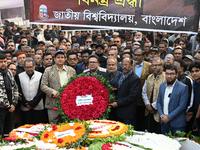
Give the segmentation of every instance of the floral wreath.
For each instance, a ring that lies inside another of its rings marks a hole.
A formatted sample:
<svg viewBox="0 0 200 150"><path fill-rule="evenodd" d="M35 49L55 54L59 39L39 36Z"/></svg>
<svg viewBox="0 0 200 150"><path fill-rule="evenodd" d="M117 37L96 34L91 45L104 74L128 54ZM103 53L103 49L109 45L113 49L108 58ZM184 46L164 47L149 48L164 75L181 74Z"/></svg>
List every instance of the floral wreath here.
<svg viewBox="0 0 200 150"><path fill-rule="evenodd" d="M13 130L9 133L9 137L12 138L20 139L24 138L27 139L32 140L34 136L36 136L40 133L32 133L17 131ZM44 129L47 124L37 124L35 125L28 124L24 125L17 128L36 128L34 129L39 128L36 130L40 131L44 130Z"/></svg>
<svg viewBox="0 0 200 150"><path fill-rule="evenodd" d="M88 121L88 123L90 122L93 127L91 131L89 133L88 138L104 138L112 136L116 136L124 133L128 130L128 126L123 123L114 121L106 120L90 120L92 121ZM102 129L106 126L109 128L106 129ZM99 125L95 127L95 124L100 124L100 127ZM104 132L102 131L105 130Z"/></svg>
<svg viewBox="0 0 200 150"><path fill-rule="evenodd" d="M81 142L86 139L87 135L88 135L90 130L87 124L88 123L80 123L76 122L78 123L71 123L60 125L53 125L49 128L43 132L40 138L40 140L42 140L46 143L53 143L57 145L59 147L73 148L77 148L81 147Z"/></svg>
<svg viewBox="0 0 200 150"><path fill-rule="evenodd" d="M70 121L78 119L82 121L82 120L103 119L108 119L109 113L111 108L112 107L108 105L114 100L114 96L112 93L113 89L110 84L108 79L100 75L87 73L87 74L83 73L70 79L71 80L58 91L62 94L58 95L59 99L56 104L58 108L62 118L66 121L70 122ZM87 102L83 99L80 98L86 97L87 101Z"/></svg>

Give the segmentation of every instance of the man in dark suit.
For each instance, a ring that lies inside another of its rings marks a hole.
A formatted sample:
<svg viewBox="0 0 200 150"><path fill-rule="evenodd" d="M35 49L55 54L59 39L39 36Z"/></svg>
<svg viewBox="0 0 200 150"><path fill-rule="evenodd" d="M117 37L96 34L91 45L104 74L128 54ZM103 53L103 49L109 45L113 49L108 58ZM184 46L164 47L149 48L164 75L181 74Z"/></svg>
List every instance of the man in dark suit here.
<svg viewBox="0 0 200 150"><path fill-rule="evenodd" d="M42 73L44 73L45 69L46 68L52 66L53 60L52 54L47 52L45 53L43 53L42 59L43 63L42 67L38 68L37 72L38 71Z"/></svg>
<svg viewBox="0 0 200 150"><path fill-rule="evenodd" d="M122 61L122 67L123 73L119 80L118 85L117 101L112 104L112 107L116 107L116 114L117 120L126 124L130 124L134 126L136 125L137 99L137 97L141 90L141 82L139 78L133 71L133 63L131 59L129 58L124 58Z"/></svg>
<svg viewBox="0 0 200 150"><path fill-rule="evenodd" d="M177 67L173 65L168 65L170 66L166 66L166 79L167 81L162 83L160 86L159 92L157 100L157 107L160 119L161 126L161 130L162 134L168 133L171 131L173 135L176 131L186 131L186 124L187 126L185 119L186 114L185 112L188 100L188 86L182 83L177 80L178 72L178 71Z"/></svg>

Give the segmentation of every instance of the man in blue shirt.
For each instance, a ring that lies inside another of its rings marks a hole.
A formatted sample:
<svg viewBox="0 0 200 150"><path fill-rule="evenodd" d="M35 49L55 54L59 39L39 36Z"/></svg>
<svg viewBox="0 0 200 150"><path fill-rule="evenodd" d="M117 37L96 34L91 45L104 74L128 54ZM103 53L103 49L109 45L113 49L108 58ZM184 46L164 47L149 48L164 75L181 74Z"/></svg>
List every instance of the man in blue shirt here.
<svg viewBox="0 0 200 150"><path fill-rule="evenodd" d="M133 72L140 78L141 84L141 88L142 88L147 78L151 73L151 64L145 61L144 60L144 55L145 53L140 47L134 50L134 52L133 61L134 59L133 68ZM145 108L146 108L143 101L142 96L142 91L141 89L139 96L138 94L137 103L137 123L136 130L143 131L145 130Z"/></svg>

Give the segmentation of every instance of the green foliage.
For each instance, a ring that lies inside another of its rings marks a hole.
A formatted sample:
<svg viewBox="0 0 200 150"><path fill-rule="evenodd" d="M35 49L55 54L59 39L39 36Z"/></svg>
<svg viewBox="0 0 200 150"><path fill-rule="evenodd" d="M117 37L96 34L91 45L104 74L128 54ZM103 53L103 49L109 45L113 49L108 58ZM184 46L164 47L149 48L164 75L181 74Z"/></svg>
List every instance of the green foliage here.
<svg viewBox="0 0 200 150"><path fill-rule="evenodd" d="M97 142L100 142L104 144L111 143L115 143L119 141L125 141L126 137L127 136L118 134L117 136L111 135L110 137L104 138L98 138L98 137L94 139L89 139L89 138L85 140L82 144L83 146L87 146Z"/></svg>
<svg viewBox="0 0 200 150"><path fill-rule="evenodd" d="M13 145L22 144L29 143L25 140L27 139L18 139L15 141L7 140L9 141L4 140L0 134L0 146L3 146L10 145L11 142L15 143Z"/></svg>
<svg viewBox="0 0 200 150"><path fill-rule="evenodd" d="M114 92L113 94L113 89L110 84L109 81L109 79L105 78L102 76L95 73L85 73L87 74L83 73L81 74L74 76L76 77L71 77L67 84L66 84L62 87L60 88L59 92L60 94L58 96L58 100L56 102L56 106L58 109L61 116L65 121L70 122L76 122L80 119L77 118L73 120L66 115L63 110L60 102L61 94L62 94L64 90L67 86L68 85L74 81L72 80L75 80L81 77L85 77L85 76L89 77L89 76L97 78L103 85L107 88L109 97L109 103L112 103L114 101L115 97ZM97 119L101 120L104 119L108 119L109 115L109 113L111 110L111 106L108 106L104 113Z"/></svg>
<svg viewBox="0 0 200 150"><path fill-rule="evenodd" d="M186 134L185 132L177 131L176 130L175 134L172 134L171 131L168 133L166 133L166 137L167 136L171 138L181 137L182 138L187 138L196 142L200 143L200 137L192 135L191 133L193 132L191 130L190 132ZM183 139L181 140L178 141L181 142L188 140L186 139Z"/></svg>
<svg viewBox="0 0 200 150"><path fill-rule="evenodd" d="M125 133L126 136L131 136L135 135L135 132L132 130L134 130L134 126L130 125L126 125L128 126L128 129Z"/></svg>
<svg viewBox="0 0 200 150"><path fill-rule="evenodd" d="M40 138L44 131L48 129L47 128L51 127L49 125L45 125L44 128L44 130L40 131L38 135L34 136L33 137L32 139L36 138L36 139L40 140Z"/></svg>
<svg viewBox="0 0 200 150"><path fill-rule="evenodd" d="M153 150L150 148L146 148L143 146L136 144L128 142L126 142L134 146L141 148L145 150Z"/></svg>
<svg viewBox="0 0 200 150"><path fill-rule="evenodd" d="M16 150L29 150L38 149L34 144L33 146L24 148L20 148Z"/></svg>
<svg viewBox="0 0 200 150"><path fill-rule="evenodd" d="M99 141L97 142L96 142L92 144L88 147L88 150L102 150L102 147L104 143Z"/></svg>

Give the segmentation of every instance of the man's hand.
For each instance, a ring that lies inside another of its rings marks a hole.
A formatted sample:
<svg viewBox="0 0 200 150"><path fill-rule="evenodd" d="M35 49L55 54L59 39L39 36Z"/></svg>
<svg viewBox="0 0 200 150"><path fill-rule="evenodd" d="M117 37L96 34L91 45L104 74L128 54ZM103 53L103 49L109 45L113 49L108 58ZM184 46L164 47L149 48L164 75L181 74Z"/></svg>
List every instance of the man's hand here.
<svg viewBox="0 0 200 150"><path fill-rule="evenodd" d="M149 112L153 111L153 109L150 104L147 104L146 107L147 111Z"/></svg>
<svg viewBox="0 0 200 150"><path fill-rule="evenodd" d="M12 104L11 107L9 110L10 113L14 112L15 108L14 104L13 106Z"/></svg>
<svg viewBox="0 0 200 150"><path fill-rule="evenodd" d="M32 109L28 103L26 103L26 107L29 109Z"/></svg>
<svg viewBox="0 0 200 150"><path fill-rule="evenodd" d="M21 93L17 92L16 92L18 95L18 100L22 101L21 95L23 95Z"/></svg>
<svg viewBox="0 0 200 150"><path fill-rule="evenodd" d="M58 91L54 91L53 94L54 98L57 98L59 93Z"/></svg>
<svg viewBox="0 0 200 150"><path fill-rule="evenodd" d="M111 106L113 107L117 107L117 105L118 107L117 102L113 102Z"/></svg>
<svg viewBox="0 0 200 150"><path fill-rule="evenodd" d="M186 122L189 122L190 120L193 116L193 112L188 112L185 117Z"/></svg>
<svg viewBox="0 0 200 150"><path fill-rule="evenodd" d="M162 115L161 117L161 121L166 124L170 121L166 115Z"/></svg>
<svg viewBox="0 0 200 150"><path fill-rule="evenodd" d="M154 114L158 111L153 110L149 112L152 114Z"/></svg>

